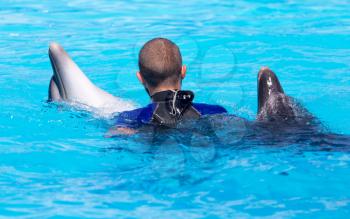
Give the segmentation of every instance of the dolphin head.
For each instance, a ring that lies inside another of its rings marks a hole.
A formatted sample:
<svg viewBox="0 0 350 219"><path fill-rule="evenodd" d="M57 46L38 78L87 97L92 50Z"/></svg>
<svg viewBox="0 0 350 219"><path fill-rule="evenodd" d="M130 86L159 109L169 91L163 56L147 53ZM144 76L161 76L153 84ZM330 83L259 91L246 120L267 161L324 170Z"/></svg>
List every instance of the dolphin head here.
<svg viewBox="0 0 350 219"><path fill-rule="evenodd" d="M100 89L91 82L87 77L81 70L77 64L73 61L65 50L57 43L51 43L48 51L53 73L50 83L49 90L49 100L55 101L59 100L69 102L79 103L85 105L99 108L104 105L108 104L112 104L116 102L116 98L110 94Z"/></svg>
<svg viewBox="0 0 350 219"><path fill-rule="evenodd" d="M51 64L53 70L53 74L52 78L50 82L49 91L49 99L56 100L64 100L73 101L77 99L81 99L78 94L84 92L84 88L89 89L93 86L89 79L85 75L76 64L69 56L65 50L57 43L51 43L48 51Z"/></svg>
<svg viewBox="0 0 350 219"><path fill-rule="evenodd" d="M134 104L128 101L123 100L101 89L91 82L85 74L81 70L77 64L73 61L65 50L57 43L51 43L48 51L53 71L53 75L50 82L48 100L51 101L62 101L74 104L78 104L84 108L90 108L94 111L100 111L104 113L114 113L134 109Z"/></svg>
<svg viewBox="0 0 350 219"><path fill-rule="evenodd" d="M284 121L289 120L295 118L294 103L292 99L285 94L281 85L275 73L268 68L264 67L259 71L258 78L258 114L257 119L261 121L267 120L270 121L275 120L280 121Z"/></svg>

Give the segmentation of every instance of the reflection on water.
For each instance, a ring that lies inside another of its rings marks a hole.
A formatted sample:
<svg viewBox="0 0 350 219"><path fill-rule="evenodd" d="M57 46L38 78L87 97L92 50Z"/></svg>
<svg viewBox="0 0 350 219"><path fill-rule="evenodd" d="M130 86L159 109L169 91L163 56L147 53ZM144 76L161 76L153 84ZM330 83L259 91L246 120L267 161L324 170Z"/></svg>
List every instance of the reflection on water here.
<svg viewBox="0 0 350 219"><path fill-rule="evenodd" d="M45 218L51 217L102 218L241 218L259 217L282 218L346 218L349 214L349 196L350 157L348 150L350 95L349 17L350 3L341 0L321 1L198 1L109 1L105 0L88 2L80 0L35 1L1 0L0 16L0 217ZM48 83L52 73L47 52L49 42L56 41L63 45L85 73L100 87L117 96L131 100L143 107L150 100L134 75L137 70L137 52L144 42L156 36L168 37L179 44L189 73L183 83L184 88L195 92L195 102L218 103L243 119L232 116L206 119L192 126L181 127L177 130L157 130L147 129L135 136L110 138L103 138L109 127L108 123L84 112L46 103ZM256 115L256 80L258 68L266 65L276 71L287 94L299 99L307 109L320 120L325 127L315 124L303 126L281 126L252 123Z"/></svg>

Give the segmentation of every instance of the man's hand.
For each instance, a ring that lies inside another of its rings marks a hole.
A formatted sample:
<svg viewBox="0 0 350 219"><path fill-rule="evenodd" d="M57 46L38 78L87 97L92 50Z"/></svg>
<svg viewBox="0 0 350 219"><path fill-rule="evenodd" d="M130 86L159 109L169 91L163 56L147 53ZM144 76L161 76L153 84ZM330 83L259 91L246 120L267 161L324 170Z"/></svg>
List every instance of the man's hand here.
<svg viewBox="0 0 350 219"><path fill-rule="evenodd" d="M132 135L138 132L134 129L129 128L125 127L114 127L110 129L109 130L105 135L106 138L110 138L118 136Z"/></svg>

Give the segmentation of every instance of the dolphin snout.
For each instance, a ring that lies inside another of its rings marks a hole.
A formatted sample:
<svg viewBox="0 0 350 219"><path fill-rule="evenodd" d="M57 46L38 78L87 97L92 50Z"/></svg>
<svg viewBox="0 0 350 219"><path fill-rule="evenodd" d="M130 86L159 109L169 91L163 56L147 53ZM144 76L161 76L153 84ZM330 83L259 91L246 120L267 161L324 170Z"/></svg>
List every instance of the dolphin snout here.
<svg viewBox="0 0 350 219"><path fill-rule="evenodd" d="M61 50L64 49L60 46L61 45L55 42L51 42L49 46L49 51L54 51Z"/></svg>
<svg viewBox="0 0 350 219"><path fill-rule="evenodd" d="M278 79L276 75L270 68L266 67L262 67L259 72L258 75L258 89L265 89L278 92L284 93L283 88L282 88Z"/></svg>
<svg viewBox="0 0 350 219"><path fill-rule="evenodd" d="M51 42L53 43L50 43L49 47L49 51L48 52L50 56L54 56L54 57L58 56L63 53L65 53L65 52L62 46L59 44L55 42Z"/></svg>
<svg viewBox="0 0 350 219"><path fill-rule="evenodd" d="M269 67L265 66L263 67L261 67L258 74L258 81L260 81L260 80L264 74L268 74L271 73L269 74L273 73L271 69Z"/></svg>
<svg viewBox="0 0 350 219"><path fill-rule="evenodd" d="M262 67L259 72L258 75L258 112L260 113L268 100L272 96L280 94L284 94L283 88L282 87L276 75L272 70L267 67Z"/></svg>

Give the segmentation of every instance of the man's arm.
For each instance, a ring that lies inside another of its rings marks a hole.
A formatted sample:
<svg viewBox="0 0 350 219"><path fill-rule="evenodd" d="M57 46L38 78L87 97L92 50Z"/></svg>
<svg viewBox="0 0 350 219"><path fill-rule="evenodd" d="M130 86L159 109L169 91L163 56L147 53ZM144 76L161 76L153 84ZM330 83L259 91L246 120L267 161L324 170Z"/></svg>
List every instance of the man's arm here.
<svg viewBox="0 0 350 219"><path fill-rule="evenodd" d="M137 133L137 130L131 128L125 127L121 127L115 126L117 127L113 127L109 129L107 133L106 133L104 137L109 138L111 138L119 136L129 136L134 134Z"/></svg>

